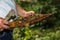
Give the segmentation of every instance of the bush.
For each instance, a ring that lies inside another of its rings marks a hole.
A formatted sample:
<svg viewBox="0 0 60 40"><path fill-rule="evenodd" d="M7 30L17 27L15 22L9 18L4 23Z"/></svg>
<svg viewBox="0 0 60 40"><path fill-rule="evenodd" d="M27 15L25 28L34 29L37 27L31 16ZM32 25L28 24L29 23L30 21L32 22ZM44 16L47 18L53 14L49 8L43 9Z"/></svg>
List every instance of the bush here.
<svg viewBox="0 0 60 40"><path fill-rule="evenodd" d="M60 40L60 34L59 36L60 30L60 16L59 12L60 14L59 10L60 12L59 5L58 7L59 2L55 0L39 0L36 2L21 2L20 0L16 0L17 3L22 6L25 10L30 11L28 10L33 10L37 13L47 14L50 13L54 15L54 16L42 21L35 24L33 24L29 27L23 27L15 28L13 31L13 36L14 40ZM56 4L56 2L57 2L57 3Z"/></svg>

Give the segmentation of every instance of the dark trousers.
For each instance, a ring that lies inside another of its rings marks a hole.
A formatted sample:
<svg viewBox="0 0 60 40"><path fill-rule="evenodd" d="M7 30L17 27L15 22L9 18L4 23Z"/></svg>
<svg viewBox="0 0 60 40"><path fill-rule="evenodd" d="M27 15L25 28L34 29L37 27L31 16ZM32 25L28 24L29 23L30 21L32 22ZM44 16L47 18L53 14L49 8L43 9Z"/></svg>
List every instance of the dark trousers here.
<svg viewBox="0 0 60 40"><path fill-rule="evenodd" d="M13 40L12 35L12 31L8 30L9 31L4 31L0 33L0 40Z"/></svg>

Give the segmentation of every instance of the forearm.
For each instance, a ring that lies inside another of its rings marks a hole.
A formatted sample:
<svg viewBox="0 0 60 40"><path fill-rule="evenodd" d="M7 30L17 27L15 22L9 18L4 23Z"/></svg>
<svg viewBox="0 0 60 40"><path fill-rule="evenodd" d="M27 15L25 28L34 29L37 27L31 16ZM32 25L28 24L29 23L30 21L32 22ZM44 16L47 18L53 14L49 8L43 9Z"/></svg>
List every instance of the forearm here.
<svg viewBox="0 0 60 40"><path fill-rule="evenodd" d="M16 3L17 10L19 15L24 14L26 12L21 6Z"/></svg>
<svg viewBox="0 0 60 40"><path fill-rule="evenodd" d="M34 14L34 11L28 11L24 10L21 6L16 3L16 7L18 12L18 15L22 17L27 17Z"/></svg>

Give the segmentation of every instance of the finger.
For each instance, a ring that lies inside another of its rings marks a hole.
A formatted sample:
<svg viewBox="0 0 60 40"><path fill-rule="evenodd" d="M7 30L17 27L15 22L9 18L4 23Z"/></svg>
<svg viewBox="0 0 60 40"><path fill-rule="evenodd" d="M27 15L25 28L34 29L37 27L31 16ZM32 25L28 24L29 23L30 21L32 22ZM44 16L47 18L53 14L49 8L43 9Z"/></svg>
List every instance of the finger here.
<svg viewBox="0 0 60 40"><path fill-rule="evenodd" d="M28 11L33 14L36 12L32 11Z"/></svg>
<svg viewBox="0 0 60 40"><path fill-rule="evenodd" d="M8 24L10 23L6 20L4 20L3 22L4 24Z"/></svg>
<svg viewBox="0 0 60 40"><path fill-rule="evenodd" d="M0 30L2 27L3 23L0 23Z"/></svg>
<svg viewBox="0 0 60 40"><path fill-rule="evenodd" d="M32 16L34 15L34 11L30 11Z"/></svg>
<svg viewBox="0 0 60 40"><path fill-rule="evenodd" d="M1 24L0 26L0 30L2 28Z"/></svg>
<svg viewBox="0 0 60 40"><path fill-rule="evenodd" d="M22 17L24 18L29 16L28 12L26 12Z"/></svg>
<svg viewBox="0 0 60 40"><path fill-rule="evenodd" d="M1 28L0 31L1 32L5 29Z"/></svg>
<svg viewBox="0 0 60 40"><path fill-rule="evenodd" d="M2 28L5 29L9 29L9 26L3 25L2 24Z"/></svg>
<svg viewBox="0 0 60 40"><path fill-rule="evenodd" d="M2 27L3 23L0 19L0 30Z"/></svg>
<svg viewBox="0 0 60 40"><path fill-rule="evenodd" d="M28 13L30 17L32 15L33 17L34 11L29 11Z"/></svg>
<svg viewBox="0 0 60 40"><path fill-rule="evenodd" d="M0 25L3 25L3 21L4 20L0 19Z"/></svg>

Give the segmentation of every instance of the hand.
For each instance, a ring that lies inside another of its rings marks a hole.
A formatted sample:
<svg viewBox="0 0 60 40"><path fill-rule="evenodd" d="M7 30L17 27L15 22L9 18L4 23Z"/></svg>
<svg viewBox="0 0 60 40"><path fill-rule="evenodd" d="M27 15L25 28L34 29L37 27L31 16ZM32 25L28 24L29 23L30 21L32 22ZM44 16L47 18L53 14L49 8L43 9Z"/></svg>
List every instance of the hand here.
<svg viewBox="0 0 60 40"><path fill-rule="evenodd" d="M25 13L24 16L25 17L26 17L30 16L34 14L34 11L29 11Z"/></svg>
<svg viewBox="0 0 60 40"><path fill-rule="evenodd" d="M10 28L6 25L4 24L8 24L10 23L6 20L2 18L0 18L0 31L3 31L4 29L8 29Z"/></svg>
<svg viewBox="0 0 60 40"><path fill-rule="evenodd" d="M30 11L22 13L21 12L20 16L25 17L26 17L30 16L34 14L34 11Z"/></svg>
<svg viewBox="0 0 60 40"><path fill-rule="evenodd" d="M28 12L21 7L21 6L16 3L17 11L18 11L18 15L22 17L27 17L34 14L34 11L28 11Z"/></svg>

